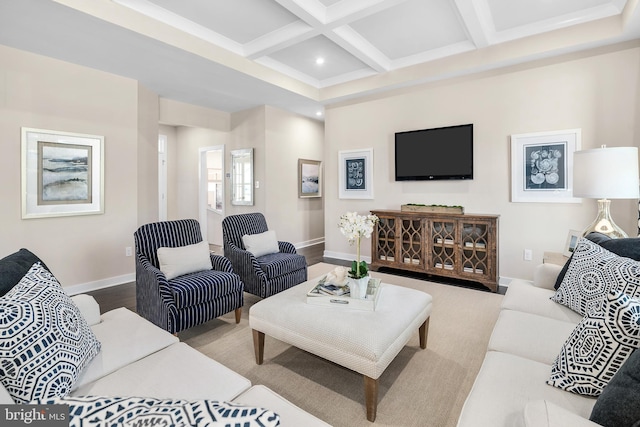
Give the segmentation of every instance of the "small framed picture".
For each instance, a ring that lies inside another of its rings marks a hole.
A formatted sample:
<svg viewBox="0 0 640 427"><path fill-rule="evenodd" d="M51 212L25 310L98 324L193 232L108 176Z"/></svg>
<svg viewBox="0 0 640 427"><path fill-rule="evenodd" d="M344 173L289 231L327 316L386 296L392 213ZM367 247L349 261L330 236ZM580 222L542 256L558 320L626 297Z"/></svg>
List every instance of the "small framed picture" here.
<svg viewBox="0 0 640 427"><path fill-rule="evenodd" d="M303 159L298 159L298 198L315 198L322 197L322 162L320 161Z"/></svg>
<svg viewBox="0 0 640 427"><path fill-rule="evenodd" d="M572 255L575 250L579 240L582 236L582 232L575 230L570 230L568 234L563 254L568 257Z"/></svg>
<svg viewBox="0 0 640 427"><path fill-rule="evenodd" d="M339 151L339 199L373 199L373 149L364 149L362 150L355 150Z"/></svg>

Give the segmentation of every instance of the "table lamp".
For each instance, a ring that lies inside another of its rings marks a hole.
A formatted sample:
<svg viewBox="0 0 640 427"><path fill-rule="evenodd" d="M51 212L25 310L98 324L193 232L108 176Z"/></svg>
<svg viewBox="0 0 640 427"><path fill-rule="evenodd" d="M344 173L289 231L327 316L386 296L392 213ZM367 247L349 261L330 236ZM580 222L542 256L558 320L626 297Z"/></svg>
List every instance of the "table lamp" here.
<svg viewBox="0 0 640 427"><path fill-rule="evenodd" d="M614 223L610 213L610 199L635 199L639 197L638 147L610 147L602 146L601 148L578 151L574 152L573 177L573 196L578 197L598 199L598 213L596 219L583 232L583 236L593 231L607 235L612 238L618 238L629 237L622 229Z"/></svg>

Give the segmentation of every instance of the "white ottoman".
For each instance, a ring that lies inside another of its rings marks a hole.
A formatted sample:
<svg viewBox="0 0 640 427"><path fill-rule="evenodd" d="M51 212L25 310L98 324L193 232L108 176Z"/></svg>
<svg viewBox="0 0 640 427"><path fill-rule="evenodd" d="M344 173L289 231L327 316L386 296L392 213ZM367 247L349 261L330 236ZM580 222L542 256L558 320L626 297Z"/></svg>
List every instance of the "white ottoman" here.
<svg viewBox="0 0 640 427"><path fill-rule="evenodd" d="M369 421L375 421L378 398L378 378L409 340L412 334L418 331L422 350L426 348L429 318L432 308L432 298L429 294L413 289L382 283L376 311L359 310L340 306L321 306L306 303L306 293L315 286L319 279L313 279L258 302L250 308L249 321L253 334L256 362L261 365L263 361L265 334L360 373L364 376L367 417Z"/></svg>

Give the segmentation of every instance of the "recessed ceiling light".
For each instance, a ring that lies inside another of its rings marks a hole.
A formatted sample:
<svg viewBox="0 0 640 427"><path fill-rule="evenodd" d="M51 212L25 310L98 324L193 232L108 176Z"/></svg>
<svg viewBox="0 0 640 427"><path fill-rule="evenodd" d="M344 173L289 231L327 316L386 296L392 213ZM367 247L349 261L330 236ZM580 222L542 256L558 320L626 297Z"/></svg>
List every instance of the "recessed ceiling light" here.
<svg viewBox="0 0 640 427"><path fill-rule="evenodd" d="M316 60L316 64L319 65L320 65L324 64L325 60L323 57L318 57Z"/></svg>
<svg viewBox="0 0 640 427"><path fill-rule="evenodd" d="M323 112L322 114L322 110L321 112L320 110L316 112L316 116L322 116Z"/></svg>

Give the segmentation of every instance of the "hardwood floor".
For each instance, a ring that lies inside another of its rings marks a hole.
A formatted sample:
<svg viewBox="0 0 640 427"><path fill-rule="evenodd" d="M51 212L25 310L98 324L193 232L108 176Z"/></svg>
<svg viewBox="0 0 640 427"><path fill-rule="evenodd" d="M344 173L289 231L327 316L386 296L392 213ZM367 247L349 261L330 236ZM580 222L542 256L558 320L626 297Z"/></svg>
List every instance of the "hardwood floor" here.
<svg viewBox="0 0 640 427"><path fill-rule="evenodd" d="M93 296L99 304L102 313L120 307L125 307L135 312L136 310L136 301L135 282L128 283L90 292L88 294ZM336 260L330 260L323 258L324 248L324 243L303 248L298 249L298 253L305 256L309 266L320 262L325 262L340 263ZM220 247L211 247L218 254L223 253Z"/></svg>

